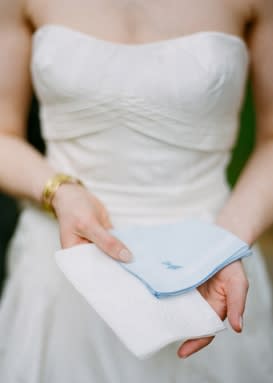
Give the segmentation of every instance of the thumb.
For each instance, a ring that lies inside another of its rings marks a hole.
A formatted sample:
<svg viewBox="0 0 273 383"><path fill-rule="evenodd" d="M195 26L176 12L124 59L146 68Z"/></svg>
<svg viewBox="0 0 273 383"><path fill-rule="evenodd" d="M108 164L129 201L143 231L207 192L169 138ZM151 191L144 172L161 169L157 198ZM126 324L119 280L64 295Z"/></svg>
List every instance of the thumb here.
<svg viewBox="0 0 273 383"><path fill-rule="evenodd" d="M60 234L60 239L61 245L63 249L72 247L77 245L89 243L89 242L91 242L86 239L81 237L77 234L75 233L71 233L71 232L67 230L65 231L61 231Z"/></svg>
<svg viewBox="0 0 273 383"><path fill-rule="evenodd" d="M243 315L245 308L247 294L249 286L247 278L244 275L240 278L231 278L228 285L226 293L227 297L227 316L230 324L234 331L241 332L243 327Z"/></svg>

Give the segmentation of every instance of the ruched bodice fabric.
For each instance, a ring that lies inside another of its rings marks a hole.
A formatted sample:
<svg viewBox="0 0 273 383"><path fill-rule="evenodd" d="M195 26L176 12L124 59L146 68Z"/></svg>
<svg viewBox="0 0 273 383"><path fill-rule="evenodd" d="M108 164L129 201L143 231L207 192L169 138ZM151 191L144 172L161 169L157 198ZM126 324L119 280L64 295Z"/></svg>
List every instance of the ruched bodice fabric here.
<svg viewBox="0 0 273 383"><path fill-rule="evenodd" d="M237 136L238 118L244 92L249 59L245 43L235 36L216 32L203 32L159 42L136 45L120 44L98 39L66 27L55 25L46 25L38 30L34 37L32 68L34 83L41 105L42 133L47 142L47 155L52 164L61 170L76 174L104 201L113 215L165 214L179 214L186 209L200 211L206 209L213 213L221 206L228 190L225 179L225 168L229 159L229 154ZM219 192L213 195L209 192L213 188Z"/></svg>

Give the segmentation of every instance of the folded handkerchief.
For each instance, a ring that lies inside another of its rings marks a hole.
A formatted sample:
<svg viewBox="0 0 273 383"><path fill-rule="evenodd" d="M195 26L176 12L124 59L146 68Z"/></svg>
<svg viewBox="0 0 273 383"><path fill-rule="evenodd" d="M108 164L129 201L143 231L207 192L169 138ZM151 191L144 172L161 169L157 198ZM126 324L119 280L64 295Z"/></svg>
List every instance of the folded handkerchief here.
<svg viewBox="0 0 273 383"><path fill-rule="evenodd" d="M119 229L110 229L111 233L120 239L131 251L134 257L134 261L128 264L120 263L120 265L130 272L142 282L149 290L153 294L158 298L162 298L187 292L202 284L218 271L227 265L234 261L247 256L251 254L251 250L248 244L244 242L236 236L217 225L198 219L185 219L185 220L173 223L145 226L135 226Z"/></svg>
<svg viewBox="0 0 273 383"><path fill-rule="evenodd" d="M141 281L122 267L115 261L98 248L94 243L75 246L68 249L60 250L54 255L59 267L70 282L86 300L90 305L113 331L123 344L139 359L145 359L169 344L176 341L184 342L188 339L214 335L226 327L214 311L197 290L164 299L157 299L146 287Z"/></svg>

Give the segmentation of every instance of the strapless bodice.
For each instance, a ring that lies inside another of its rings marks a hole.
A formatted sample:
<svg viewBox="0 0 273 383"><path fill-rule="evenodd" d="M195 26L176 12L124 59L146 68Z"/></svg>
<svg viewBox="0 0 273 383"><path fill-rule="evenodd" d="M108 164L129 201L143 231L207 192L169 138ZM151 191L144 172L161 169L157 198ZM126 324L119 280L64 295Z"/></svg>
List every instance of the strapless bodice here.
<svg viewBox="0 0 273 383"><path fill-rule="evenodd" d="M40 111L42 132L47 144L47 158L56 169L77 175L106 203L113 214L137 215L148 214L178 214L186 209L216 211L221 205L228 192L225 176L225 169L238 132L238 123L248 69L249 57L246 45L239 37L221 32L207 31L152 43L130 44L115 43L97 38L61 25L47 25L38 29L33 38L32 73L34 86L41 105Z"/></svg>

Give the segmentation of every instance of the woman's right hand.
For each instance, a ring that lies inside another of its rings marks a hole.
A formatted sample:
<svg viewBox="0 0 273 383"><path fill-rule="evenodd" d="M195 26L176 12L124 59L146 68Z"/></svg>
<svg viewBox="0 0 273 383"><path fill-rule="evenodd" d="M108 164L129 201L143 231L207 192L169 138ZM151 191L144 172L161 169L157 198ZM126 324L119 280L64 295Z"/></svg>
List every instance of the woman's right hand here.
<svg viewBox="0 0 273 383"><path fill-rule="evenodd" d="M113 227L106 208L100 200L86 189L80 185L66 183L60 186L56 192L53 199L52 204L57 216L59 223L61 244L64 249L79 244L93 242L107 254L118 261L128 262L132 259L132 255L126 246L118 239L109 233L107 230Z"/></svg>

